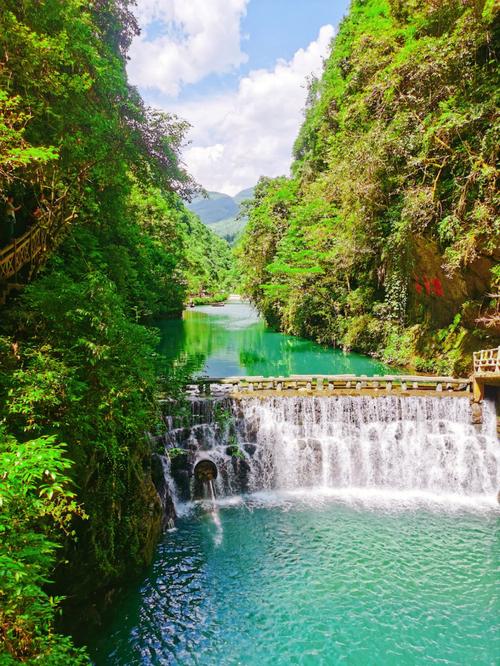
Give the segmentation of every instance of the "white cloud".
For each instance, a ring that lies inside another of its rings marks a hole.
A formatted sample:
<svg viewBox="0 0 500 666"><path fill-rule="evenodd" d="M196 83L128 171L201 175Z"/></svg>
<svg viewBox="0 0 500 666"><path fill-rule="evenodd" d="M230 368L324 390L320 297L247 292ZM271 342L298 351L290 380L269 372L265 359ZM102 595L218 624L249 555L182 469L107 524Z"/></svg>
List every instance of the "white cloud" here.
<svg viewBox="0 0 500 666"><path fill-rule="evenodd" d="M232 194L255 184L261 175L273 177L289 172L292 147L302 121L302 111L307 96L306 79L312 74L319 75L334 32L333 26L327 24L321 28L317 39L306 48L298 50L290 61L279 60L272 70L254 70L241 80L237 91L190 103L169 104L167 109L190 121L193 127L190 137L192 144L183 154L188 168L193 175L205 188Z"/></svg>
<svg viewBox="0 0 500 666"><path fill-rule="evenodd" d="M173 97L178 95L183 85L196 83L211 73L226 73L247 61L247 56L241 50L240 23L249 0L138 0L136 14L143 33L134 40L129 53L130 57L128 72L131 83L142 88L153 88ZM148 39L148 31L153 30L154 38Z"/></svg>

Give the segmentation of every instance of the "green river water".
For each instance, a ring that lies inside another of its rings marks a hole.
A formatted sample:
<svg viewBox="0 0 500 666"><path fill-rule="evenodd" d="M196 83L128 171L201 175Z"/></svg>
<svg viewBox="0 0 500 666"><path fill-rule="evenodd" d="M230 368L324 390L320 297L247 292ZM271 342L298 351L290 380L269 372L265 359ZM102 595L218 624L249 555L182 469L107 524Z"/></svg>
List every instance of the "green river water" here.
<svg viewBox="0 0 500 666"><path fill-rule="evenodd" d="M449 664L493 666L500 663L499 604L498 582L500 529L499 514L495 507L448 503L417 503L404 499L404 495L351 493L348 497L314 488L288 492L268 492L219 499L214 508L198 503L180 505L176 528L164 534L153 563L142 579L131 583L112 609L112 616L92 642L91 654L96 666L189 666L388 665ZM185 357L201 372L216 375L352 372L370 374L388 369L362 356L344 354L267 330L247 305L237 304L219 308L198 308L187 313L182 322L164 322L162 349L166 358Z"/></svg>
<svg viewBox="0 0 500 666"><path fill-rule="evenodd" d="M393 372L385 365L368 357L354 353L347 353L299 338L282 334L269 329L249 304L235 302L220 307L202 306L186 311L182 320L165 320L157 323L161 333L161 352L166 359L186 359L197 369L198 373L214 377L247 376L288 376L294 374L360 374L372 375Z"/></svg>
<svg viewBox="0 0 500 666"><path fill-rule="evenodd" d="M495 515L454 512L352 506L315 496L301 497L249 497L219 508L219 528L210 515L196 509L180 520L177 531L165 534L153 565L141 583L133 587L114 611L115 620L93 650L97 664L125 666L143 664L285 666L289 664L328 665L484 664L497 665L500 659L498 578L499 522Z"/></svg>

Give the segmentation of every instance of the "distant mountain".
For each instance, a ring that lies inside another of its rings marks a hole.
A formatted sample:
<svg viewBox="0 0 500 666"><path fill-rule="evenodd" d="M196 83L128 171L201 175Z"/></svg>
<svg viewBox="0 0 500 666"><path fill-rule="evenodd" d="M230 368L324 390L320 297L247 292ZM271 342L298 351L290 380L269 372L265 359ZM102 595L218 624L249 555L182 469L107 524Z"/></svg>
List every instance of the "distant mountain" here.
<svg viewBox="0 0 500 666"><path fill-rule="evenodd" d="M240 206L235 202L233 198L226 194L215 192L208 192L208 198L202 197L196 197L192 202L188 204L188 208L193 212L199 216L203 223L209 226L216 222L236 216Z"/></svg>
<svg viewBox="0 0 500 666"><path fill-rule="evenodd" d="M242 202L253 197L254 188L247 188L233 197L222 193L214 192L208 192L208 198L201 197L197 197L186 206L194 213L198 215L203 223L211 228L216 234L225 239L232 245L246 225L246 218L237 219L240 208Z"/></svg>
<svg viewBox="0 0 500 666"><path fill-rule="evenodd" d="M238 206L240 206L243 201L253 198L255 189L256 188L253 187L243 190L233 197L233 199Z"/></svg>

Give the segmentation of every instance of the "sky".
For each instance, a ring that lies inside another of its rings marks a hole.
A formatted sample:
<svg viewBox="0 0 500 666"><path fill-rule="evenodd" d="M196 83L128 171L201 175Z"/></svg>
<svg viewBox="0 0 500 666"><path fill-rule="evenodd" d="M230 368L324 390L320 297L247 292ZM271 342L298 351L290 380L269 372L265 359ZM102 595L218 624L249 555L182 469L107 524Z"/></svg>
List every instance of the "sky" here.
<svg viewBox="0 0 500 666"><path fill-rule="evenodd" d="M189 171L204 188L232 195L256 184L261 175L272 177L289 174L292 148L302 122L308 77L321 74L323 63L340 21L347 11L350 0L137 0L136 12L142 33L131 45L128 75L131 83L137 86L146 102L189 121L192 125L182 157Z"/></svg>

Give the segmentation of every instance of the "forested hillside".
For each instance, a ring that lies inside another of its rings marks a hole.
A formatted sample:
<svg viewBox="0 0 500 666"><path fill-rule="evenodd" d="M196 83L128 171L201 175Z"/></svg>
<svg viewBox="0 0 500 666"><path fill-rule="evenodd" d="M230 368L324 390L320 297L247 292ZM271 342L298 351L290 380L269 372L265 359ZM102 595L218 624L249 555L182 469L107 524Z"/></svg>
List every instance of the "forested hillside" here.
<svg viewBox="0 0 500 666"><path fill-rule="evenodd" d="M199 216L203 223L208 226L225 219L230 218L237 214L238 208L233 198L226 194L217 192L207 192L206 194L196 197L188 204L188 208L193 212Z"/></svg>
<svg viewBox="0 0 500 666"><path fill-rule="evenodd" d="M233 197L222 193L214 192L208 192L204 195L196 197L188 204L188 208L200 218L202 222L210 228L210 230L231 244L234 244L240 236L247 222L247 218L242 208L242 203L252 199L254 192L254 188L248 188L238 193Z"/></svg>
<svg viewBox="0 0 500 666"><path fill-rule="evenodd" d="M70 640L53 632L55 617L61 593L88 610L93 602L149 561L162 525L161 509L151 476L151 448L144 434L158 424L155 399L157 389L156 333L145 325L155 317L180 312L187 297L229 289L231 254L226 243L212 235L181 202L197 189L178 159L188 125L179 119L146 107L136 90L128 85L125 71L126 51L137 28L127 0L61 1L3 0L0 15L0 185L3 197L12 196L20 229L8 227L9 219L3 209L1 234L4 245L28 226L58 219L58 237L50 240L55 249L22 294L0 310L0 663L75 664L89 662L72 647ZM175 393L177 379L166 377L163 389ZM55 577L57 586L47 586Z"/></svg>
<svg viewBox="0 0 500 666"><path fill-rule="evenodd" d="M239 258L245 274L245 289L271 324L285 331L343 347L378 355L387 361L426 370L467 372L471 350L498 344L498 308L500 244L497 179L498 115L498 13L492 0L353 0L349 15L343 21L320 80L311 81L305 119L294 148L293 177L261 180L257 188Z"/></svg>

